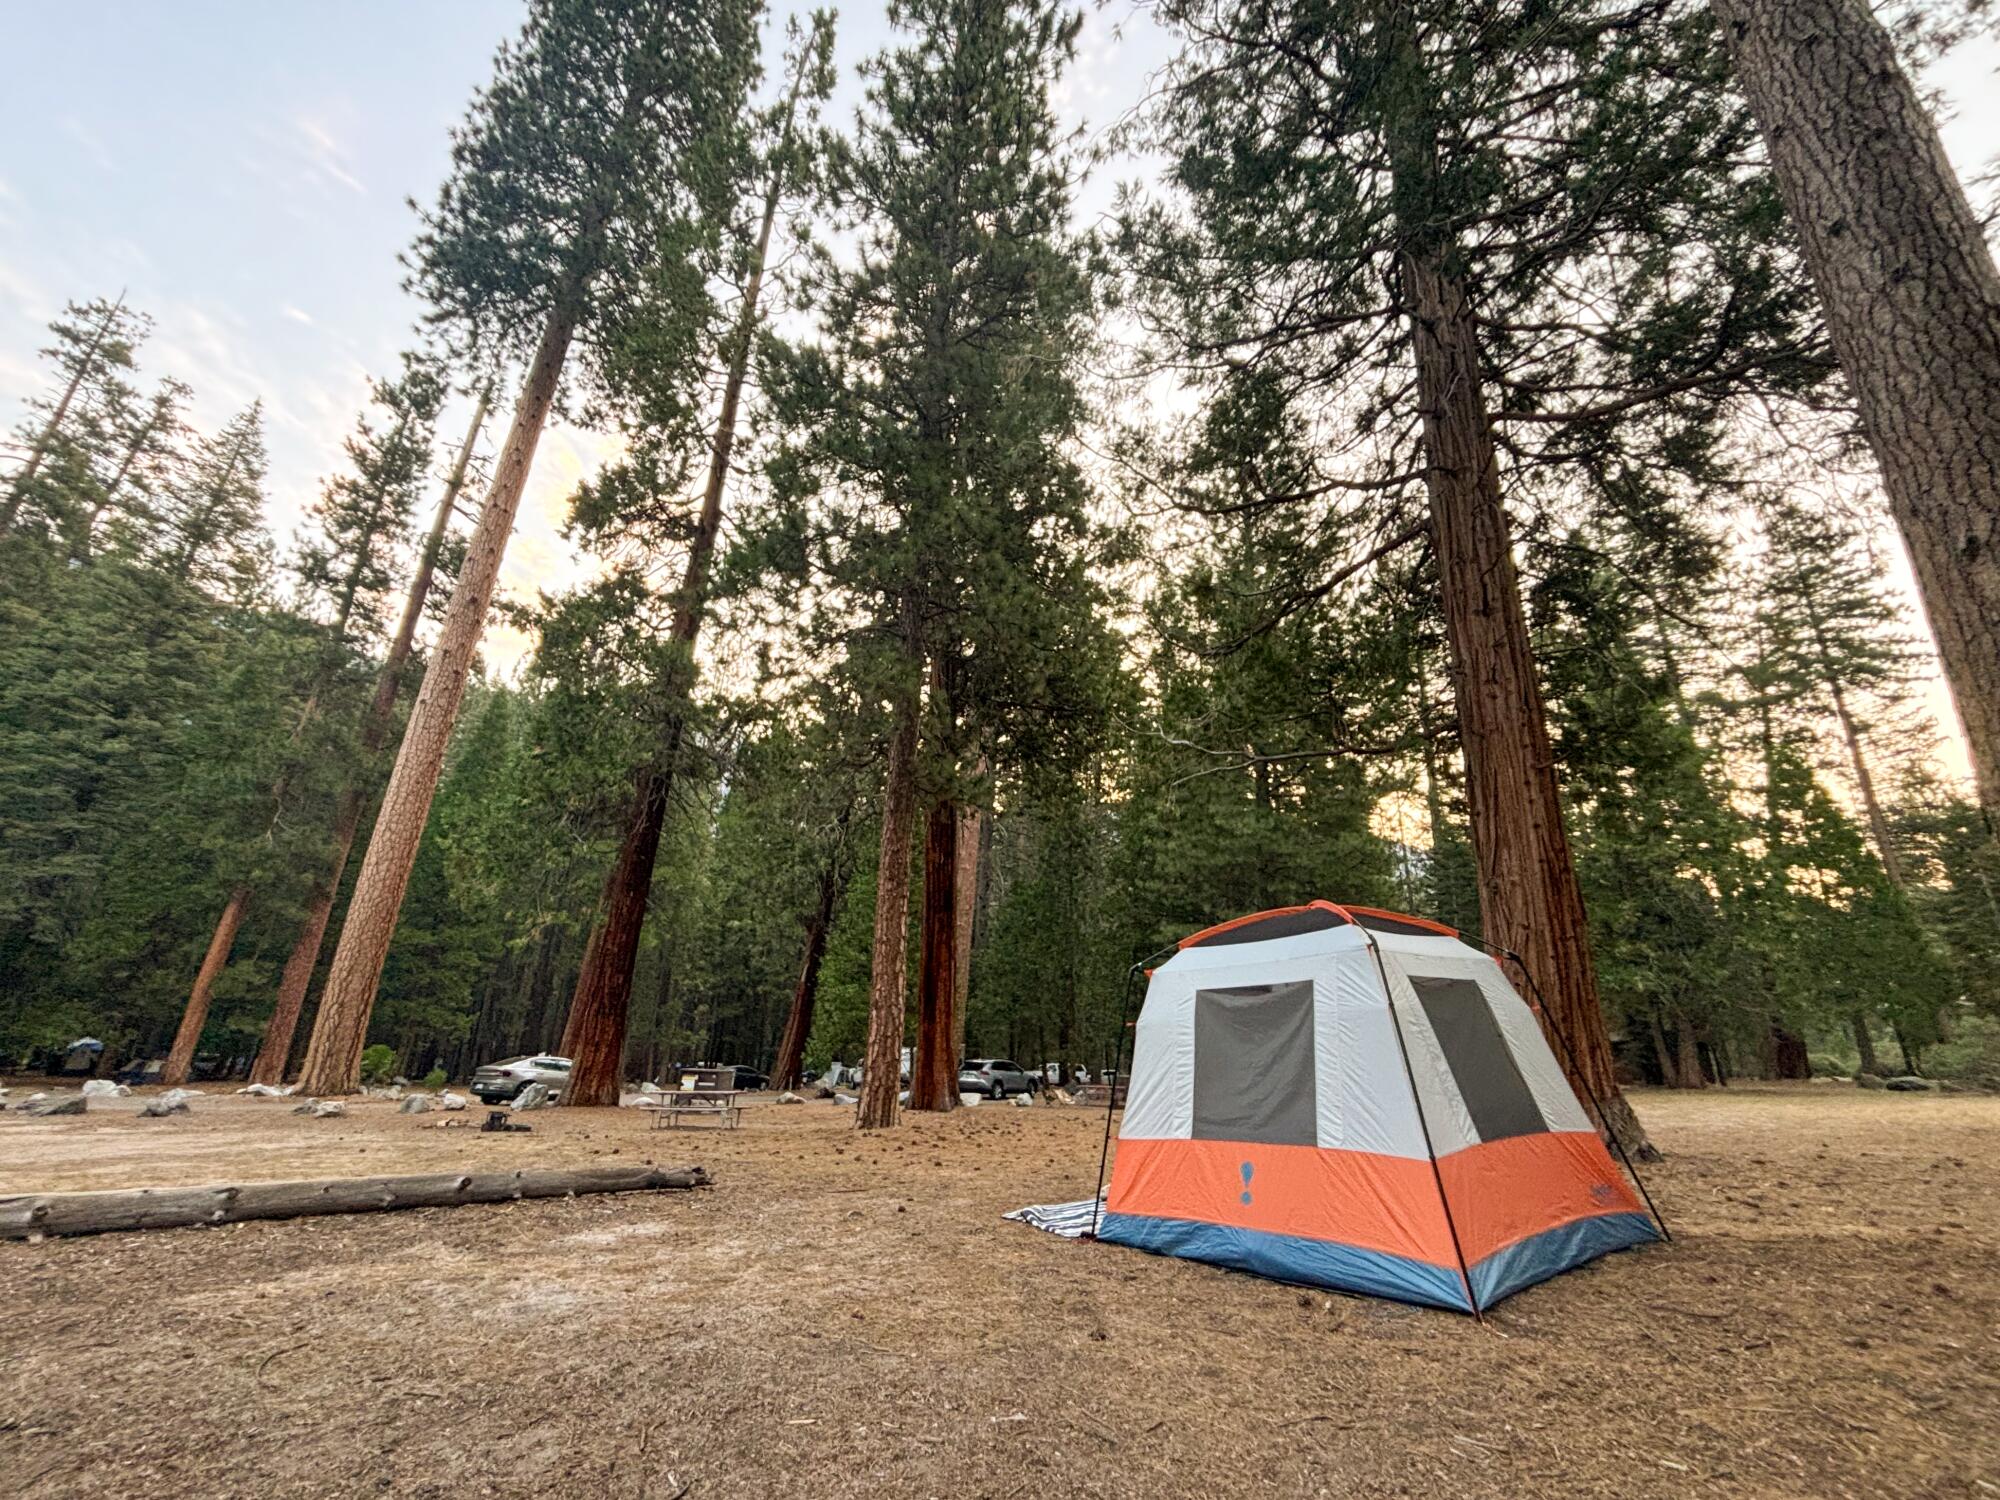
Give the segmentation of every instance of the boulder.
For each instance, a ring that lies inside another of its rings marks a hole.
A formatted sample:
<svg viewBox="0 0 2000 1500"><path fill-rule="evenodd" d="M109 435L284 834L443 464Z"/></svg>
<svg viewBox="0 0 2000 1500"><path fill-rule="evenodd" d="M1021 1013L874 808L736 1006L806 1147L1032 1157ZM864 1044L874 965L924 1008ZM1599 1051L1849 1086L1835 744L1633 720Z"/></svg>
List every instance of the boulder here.
<svg viewBox="0 0 2000 1500"><path fill-rule="evenodd" d="M1885 1087L1885 1082L1880 1076L1870 1073L1863 1072L1856 1075L1854 1081L1858 1087L1866 1089L1881 1089Z"/></svg>
<svg viewBox="0 0 2000 1500"><path fill-rule="evenodd" d="M547 1085L538 1082L527 1085L511 1102L508 1108L517 1112L549 1107L551 1103L551 1094Z"/></svg>
<svg viewBox="0 0 2000 1500"><path fill-rule="evenodd" d="M316 1118L342 1116L346 1113L344 1103L336 1099L325 1100L309 1099L302 1104L293 1108L292 1113Z"/></svg>
<svg viewBox="0 0 2000 1500"><path fill-rule="evenodd" d="M787 1090L778 1096L776 1103L783 1105L794 1104L801 1104L805 1102L802 1096Z"/></svg>
<svg viewBox="0 0 2000 1500"><path fill-rule="evenodd" d="M461 1111L468 1108L470 1101L468 1097L447 1089L440 1093L434 1101L435 1108L445 1111Z"/></svg>
<svg viewBox="0 0 2000 1500"><path fill-rule="evenodd" d="M290 1096L294 1091L294 1086L274 1086L261 1083L253 1083L237 1090L237 1094L260 1098L273 1098Z"/></svg>
<svg viewBox="0 0 2000 1500"><path fill-rule="evenodd" d="M1903 1075L1887 1079L1883 1085L1888 1091L1913 1092L1934 1091L1937 1086L1930 1080L1914 1075Z"/></svg>
<svg viewBox="0 0 2000 1500"><path fill-rule="evenodd" d="M404 1096L398 1106L398 1114L414 1114L428 1112L433 1108L433 1100L429 1094L421 1092L414 1092Z"/></svg>
<svg viewBox="0 0 2000 1500"><path fill-rule="evenodd" d="M128 1087L112 1080L99 1078L86 1081L82 1086L82 1096L92 1098L128 1096L131 1091Z"/></svg>
<svg viewBox="0 0 2000 1500"><path fill-rule="evenodd" d="M23 1107L26 1113L36 1116L82 1115L88 1110L85 1095L79 1094L50 1096L43 1093L34 1097Z"/></svg>
<svg viewBox="0 0 2000 1500"><path fill-rule="evenodd" d="M185 1097L176 1097L176 1090L147 1102L139 1112L140 1117L155 1118L191 1113L190 1105Z"/></svg>

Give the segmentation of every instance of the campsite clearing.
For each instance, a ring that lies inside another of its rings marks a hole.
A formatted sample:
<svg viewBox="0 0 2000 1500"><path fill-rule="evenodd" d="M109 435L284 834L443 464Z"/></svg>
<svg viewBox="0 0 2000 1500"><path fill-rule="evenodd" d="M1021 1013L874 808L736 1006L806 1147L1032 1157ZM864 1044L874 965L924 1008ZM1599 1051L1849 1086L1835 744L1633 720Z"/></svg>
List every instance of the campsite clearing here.
<svg viewBox="0 0 2000 1500"><path fill-rule="evenodd" d="M981 1107L862 1137L835 1104L751 1105L740 1132L660 1135L641 1110L537 1112L532 1134L484 1136L368 1099L342 1119L297 1118L287 1102L204 1096L187 1117L138 1119L143 1097L93 1102L85 1118L0 1118L0 1193L531 1166L700 1161L717 1185L691 1193L532 1202L0 1244L0 1293L12 1316L0 1380L0 1470L22 1496L101 1492L702 1497L808 1488L816 1495L1984 1496L2000 1485L2000 1098L1756 1085L1634 1098L1670 1160L1648 1174L1677 1242L1614 1256L1508 1299L1481 1326L1462 1316L1296 1288L1111 1246L1068 1243L998 1219L1006 1208L1084 1195L1094 1179L1103 1116L1081 1109Z"/></svg>

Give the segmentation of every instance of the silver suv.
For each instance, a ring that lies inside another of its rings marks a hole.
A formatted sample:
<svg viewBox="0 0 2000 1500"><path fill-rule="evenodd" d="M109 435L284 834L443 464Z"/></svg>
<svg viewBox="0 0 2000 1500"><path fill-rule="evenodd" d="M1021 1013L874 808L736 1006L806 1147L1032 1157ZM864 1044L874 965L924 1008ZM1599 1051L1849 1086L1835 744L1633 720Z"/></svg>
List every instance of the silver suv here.
<svg viewBox="0 0 2000 1500"><path fill-rule="evenodd" d="M997 1100L1010 1094L1031 1094L1036 1092L1039 1084L1037 1078L1012 1061L1000 1059L969 1059L961 1067L958 1080L960 1092L983 1093Z"/></svg>
<svg viewBox="0 0 2000 1500"><path fill-rule="evenodd" d="M539 1082L547 1086L552 1098L560 1095L570 1076L572 1061L567 1058L543 1054L518 1057L482 1066L475 1070L470 1086L473 1093L484 1102L493 1103L511 1100L531 1084Z"/></svg>

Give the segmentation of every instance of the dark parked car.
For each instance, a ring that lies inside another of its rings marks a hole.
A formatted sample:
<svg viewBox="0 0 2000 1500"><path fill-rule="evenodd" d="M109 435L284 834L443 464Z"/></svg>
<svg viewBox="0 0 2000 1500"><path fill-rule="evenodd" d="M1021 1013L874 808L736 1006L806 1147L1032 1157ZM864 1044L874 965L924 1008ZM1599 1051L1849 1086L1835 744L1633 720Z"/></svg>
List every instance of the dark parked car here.
<svg viewBox="0 0 2000 1500"><path fill-rule="evenodd" d="M995 1099L1001 1099L1010 1094L1034 1094L1040 1081L1013 1061L1001 1059L968 1059L961 1067L959 1075L960 1092L985 1094Z"/></svg>

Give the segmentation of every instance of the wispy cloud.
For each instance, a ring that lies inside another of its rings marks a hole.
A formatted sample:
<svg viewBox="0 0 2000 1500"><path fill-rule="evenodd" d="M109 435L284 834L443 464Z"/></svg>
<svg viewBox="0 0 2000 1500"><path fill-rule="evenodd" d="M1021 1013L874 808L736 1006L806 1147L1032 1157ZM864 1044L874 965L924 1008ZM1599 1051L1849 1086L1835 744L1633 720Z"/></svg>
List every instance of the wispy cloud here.
<svg viewBox="0 0 2000 1500"><path fill-rule="evenodd" d="M305 311L295 306L287 304L281 308L282 315L286 318L309 327L315 325L315 320Z"/></svg>
<svg viewBox="0 0 2000 1500"><path fill-rule="evenodd" d="M298 115L292 122L305 147L309 169L323 178L358 194L366 195L366 188L351 169L347 152L324 124L310 117Z"/></svg>
<svg viewBox="0 0 2000 1500"><path fill-rule="evenodd" d="M118 172L118 163L102 140L75 115L65 115L58 122L60 128L81 146L86 156L100 169L107 172Z"/></svg>

